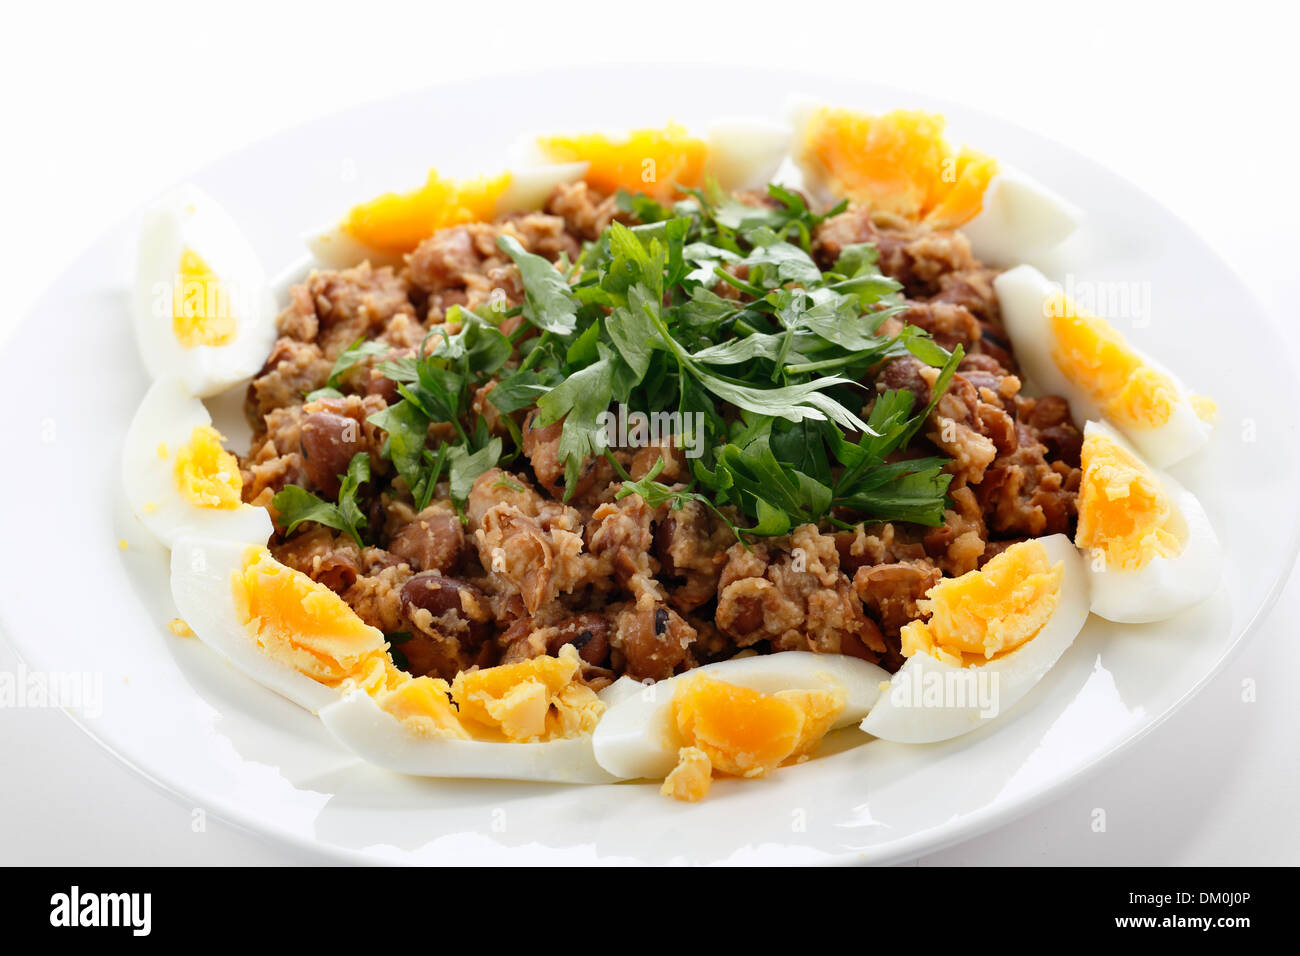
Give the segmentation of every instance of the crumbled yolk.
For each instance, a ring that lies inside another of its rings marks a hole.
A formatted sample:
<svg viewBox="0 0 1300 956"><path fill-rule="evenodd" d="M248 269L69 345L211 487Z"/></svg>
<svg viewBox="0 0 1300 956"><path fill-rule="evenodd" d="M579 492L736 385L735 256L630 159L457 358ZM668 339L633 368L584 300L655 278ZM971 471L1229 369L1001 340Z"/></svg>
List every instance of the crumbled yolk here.
<svg viewBox="0 0 1300 956"><path fill-rule="evenodd" d="M232 587L238 619L267 654L321 683L334 687L349 678L365 686L374 686L379 679L388 676L391 666L382 632L366 624L336 593L302 573L277 562L265 547L251 547L246 551L242 568L232 573Z"/></svg>
<svg viewBox="0 0 1300 956"><path fill-rule="evenodd" d="M673 698L675 724L684 744L704 752L713 768L725 773L743 777L763 776L792 757L802 756L821 740L845 705L844 694L827 691L779 691L771 695L718 680L701 673L684 681Z"/></svg>
<svg viewBox="0 0 1300 956"><path fill-rule="evenodd" d="M1086 436L1081 451L1082 477L1078 500L1079 519L1075 542L1081 549L1101 549L1108 567L1131 570L1143 567L1155 558L1173 556L1181 551L1182 545L1175 531L1176 519L1173 506L1161 482L1142 461L1107 435L1094 432Z"/></svg>
<svg viewBox="0 0 1300 956"><path fill-rule="evenodd" d="M927 592L927 598L917 603L921 610L931 613L928 621L913 621L901 628L902 654L908 657L920 652L954 666L972 665L1017 648L1038 634L1059 605L1064 571L1063 561L1051 567L1045 547L1039 541L1031 540L1012 545L981 568L940 582Z"/></svg>
<svg viewBox="0 0 1300 956"><path fill-rule="evenodd" d="M542 656L515 663L458 673L451 685L450 692L463 721L513 741L533 741L561 739L592 732L604 710L604 705L590 688L578 681L580 659L573 645L564 645L558 657Z"/></svg>
<svg viewBox="0 0 1300 956"><path fill-rule="evenodd" d="M944 138L944 118L936 114L901 110L877 116L823 106L811 115L800 147L802 161L821 174L835 195L848 197L856 203L918 221L937 229L954 229L975 216L981 209L984 193L998 166L992 158L965 148L955 154Z"/></svg>
<svg viewBox="0 0 1300 956"><path fill-rule="evenodd" d="M409 252L438 229L474 222L489 221L495 217L498 201L512 180L509 173L460 181L440 177L432 168L423 187L407 193L387 193L352 208L342 226L344 231L366 246L389 255L398 256Z"/></svg>
<svg viewBox="0 0 1300 956"><path fill-rule="evenodd" d="M1177 386L1169 376L1153 368L1129 346L1122 335L1103 319L1082 310L1059 292L1046 305L1051 327L1053 358L1061 372L1072 382L1087 392L1107 417L1123 426L1143 428L1160 426L1168 422L1180 397Z"/></svg>
<svg viewBox="0 0 1300 956"><path fill-rule="evenodd" d="M237 324L226 289L202 257L191 249L185 248L182 252L178 266L177 282L173 290L173 333L184 348L202 346L223 346L234 340Z"/></svg>
<svg viewBox="0 0 1300 956"><path fill-rule="evenodd" d="M599 133L585 134L569 137L559 136L543 137L538 140L538 147L553 162L585 162L589 164L585 179L588 185L604 193L613 193L620 189L635 193L644 193L659 201L671 201L678 193L677 187L695 187L701 185L709 149L703 140L690 136L683 127L674 122L661 129L639 129L618 140Z"/></svg>
<svg viewBox="0 0 1300 956"><path fill-rule="evenodd" d="M189 638L195 636L194 632L186 622L180 618L172 618L166 626L169 631L176 636Z"/></svg>
<svg viewBox="0 0 1300 956"><path fill-rule="evenodd" d="M677 764L665 779L660 791L662 795L686 802L697 802L707 796L711 783L712 765L707 753L695 747L681 747L679 751Z"/></svg>
<svg viewBox="0 0 1300 956"><path fill-rule="evenodd" d="M1216 421L1218 413L1217 403L1211 398L1201 395L1190 395L1188 400L1197 416L1205 423L1212 424Z"/></svg>
<svg viewBox="0 0 1300 956"><path fill-rule="evenodd" d="M605 707L593 691L577 679L581 662L575 649L566 645L557 657L542 656L521 662L459 673L451 684L442 679L425 676L412 678L388 666L387 670L375 665L352 680L372 695L379 707L418 733L427 736L507 742L528 742L556 740L592 733Z"/></svg>
<svg viewBox="0 0 1300 956"><path fill-rule="evenodd" d="M194 427L189 442L177 449L174 468L176 486L183 497L191 503L200 507L227 510L238 508L241 503L242 480L237 459L222 447L223 436L209 425Z"/></svg>
<svg viewBox="0 0 1300 956"><path fill-rule="evenodd" d="M460 739L468 739L470 735L462 724L451 702L449 684L442 679L423 676L406 680L388 692L376 695L376 701L381 708L422 735Z"/></svg>

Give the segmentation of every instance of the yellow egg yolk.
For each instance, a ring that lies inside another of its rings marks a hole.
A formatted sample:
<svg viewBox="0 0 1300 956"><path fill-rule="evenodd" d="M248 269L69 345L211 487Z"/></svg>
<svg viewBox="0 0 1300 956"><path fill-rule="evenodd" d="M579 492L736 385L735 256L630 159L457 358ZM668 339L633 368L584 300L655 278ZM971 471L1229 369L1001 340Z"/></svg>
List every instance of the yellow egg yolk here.
<svg viewBox="0 0 1300 956"><path fill-rule="evenodd" d="M184 620L180 618L173 618L168 622L167 627L172 634L179 637L195 637L194 632Z"/></svg>
<svg viewBox="0 0 1300 956"><path fill-rule="evenodd" d="M536 741L568 738L592 732L604 711L604 705L590 688L579 681L580 659L572 645L564 645L558 657L542 656L515 663L458 673L449 688L463 722L478 731L498 734L510 741Z"/></svg>
<svg viewBox="0 0 1300 956"><path fill-rule="evenodd" d="M450 688L446 680L424 676L401 681L395 688L375 695L377 704L384 710L421 735L465 739L471 736L462 724L450 698Z"/></svg>
<svg viewBox="0 0 1300 956"><path fill-rule="evenodd" d="M1175 529L1178 524L1173 505L1162 484L1150 469L1133 454L1107 435L1095 433L1086 435L1081 451L1082 477L1078 499L1079 519L1075 542L1078 547L1091 551L1100 549L1108 568L1138 570L1157 557L1169 557L1180 553L1182 545Z"/></svg>
<svg viewBox="0 0 1300 956"><path fill-rule="evenodd" d="M388 193L354 207L347 216L342 227L345 232L366 246L393 257L408 253L437 230L470 222L491 221L495 216L498 202L511 180L510 174L459 181L442 178L431 168L424 186L408 193Z"/></svg>
<svg viewBox="0 0 1300 956"><path fill-rule="evenodd" d="M768 694L724 682L701 673L684 680L673 697L674 722L684 745L705 753L713 769L736 776L749 777L763 776L792 757L802 756L814 747L829 730L845 705L844 694L819 690L789 690Z"/></svg>
<svg viewBox="0 0 1300 956"><path fill-rule="evenodd" d="M697 802L706 796L710 788L712 776L712 763L705 752L695 747L681 747L679 751L677 764L664 780L659 793L686 802Z"/></svg>
<svg viewBox="0 0 1300 956"><path fill-rule="evenodd" d="M937 229L954 229L975 216L981 209L984 193L998 166L993 159L968 148L955 153L943 137L945 121L941 115L902 110L875 116L822 106L811 115L800 147L802 161L822 176L835 195L848 198L861 205L909 218Z"/></svg>
<svg viewBox="0 0 1300 956"><path fill-rule="evenodd" d="M177 489L186 500L199 507L226 510L238 508L241 503L242 480L237 459L222 447L223 436L209 425L194 426L189 442L177 449L173 471ZM165 445L160 445L158 450L160 458L165 458Z"/></svg>
<svg viewBox="0 0 1300 956"><path fill-rule="evenodd" d="M1204 422L1208 424L1214 424L1217 419L1218 411L1217 403L1211 398L1201 395L1190 395L1188 400L1197 416Z"/></svg>
<svg viewBox="0 0 1300 956"><path fill-rule="evenodd" d="M1046 303L1052 338L1052 357L1063 374L1073 383L1087 392L1109 419L1123 426L1152 429L1168 422L1180 397L1177 386L1169 376L1151 367L1106 320L1081 310L1063 294L1056 294Z"/></svg>
<svg viewBox="0 0 1300 956"><path fill-rule="evenodd" d="M585 162L589 164L584 180L593 188L608 194L624 189L632 193L644 193L659 201L671 201L678 193L677 186L696 187L702 183L708 154L707 144L703 140L690 136L682 126L672 122L662 129L644 129L632 131L624 138L616 139L597 133L569 137L555 136L538 138L538 146L552 162Z"/></svg>
<svg viewBox="0 0 1300 956"><path fill-rule="evenodd" d="M927 621L913 621L901 628L902 652L906 657L922 652L953 666L976 664L1017 648L1034 637L1048 621L1060 603L1064 562L1052 566L1042 542L1031 540L1012 545L981 568L955 578L943 579L930 590L918 606L931 615Z"/></svg>
<svg viewBox="0 0 1300 956"><path fill-rule="evenodd" d="M248 632L269 655L324 685L335 686L349 679L371 688L392 676L383 633L363 621L336 593L302 573L277 562L266 548L252 547L246 552L242 567L231 574L236 613Z"/></svg>
<svg viewBox="0 0 1300 956"><path fill-rule="evenodd" d="M237 323L227 290L202 257L188 247L182 251L178 267L177 279L173 291L173 331L176 338L184 348L227 345L235 339Z"/></svg>

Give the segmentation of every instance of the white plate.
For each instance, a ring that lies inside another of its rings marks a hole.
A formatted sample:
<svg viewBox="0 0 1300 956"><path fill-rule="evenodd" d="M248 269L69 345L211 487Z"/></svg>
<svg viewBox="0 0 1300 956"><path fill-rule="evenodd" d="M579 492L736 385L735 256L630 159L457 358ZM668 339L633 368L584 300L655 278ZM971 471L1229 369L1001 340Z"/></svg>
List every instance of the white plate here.
<svg viewBox="0 0 1300 956"><path fill-rule="evenodd" d="M1014 710L978 732L940 745L904 746L875 741L778 772L767 781L720 782L702 805L677 805L646 783L585 787L407 779L370 768L334 744L317 720L233 671L194 639L175 638L163 628L172 615L165 556L126 512L116 477L122 437L147 384L133 344L128 312L135 223L118 227L72 264L7 343L0 404L5 410L7 465L0 474L8 539L0 592L4 626L31 669L103 674L103 715L76 718L106 748L186 803L280 840L345 859L435 863L758 862L897 861L975 834L1024 812L1154 727L1210 678L1275 597L1295 557L1297 442L1286 348L1245 287L1199 238L1140 191L1089 161L1028 132L958 106L838 79L676 68L647 76L636 70L556 72L432 90L316 121L224 158L193 177L239 220L272 272L300 257L299 235L370 194L421 181L430 163L451 174L492 173L519 131L661 122L670 118L701 126L717 111L700 91L744 88L747 104L779 103L789 91L876 110L905 106L943 110L953 135L1029 172L1086 209L1090 222L1044 269L1060 279L1148 282L1152 322L1128 334L1220 403L1220 422L1209 450L1174 471L1205 503L1227 550L1226 580L1202 606L1162 625L1116 626L1094 618L1048 677Z"/></svg>

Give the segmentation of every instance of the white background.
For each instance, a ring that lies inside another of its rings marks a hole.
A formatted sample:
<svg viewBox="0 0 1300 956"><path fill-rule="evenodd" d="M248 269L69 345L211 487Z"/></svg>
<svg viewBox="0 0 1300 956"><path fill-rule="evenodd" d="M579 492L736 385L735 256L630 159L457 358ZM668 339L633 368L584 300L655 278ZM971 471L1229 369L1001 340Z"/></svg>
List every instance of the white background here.
<svg viewBox="0 0 1300 956"><path fill-rule="evenodd" d="M26 306L91 239L164 187L226 152L317 115L443 80L522 68L597 62L617 71L625 61L763 63L847 74L974 104L1066 143L1138 183L1202 233L1245 278L1297 345L1299 165L1294 98L1300 91L1292 24L1279 21L1281 4L1154 5L1089 3L1074 9L1049 4L716 4L701 2L400 5L370 1L352 4L21 4L6 10L6 51L0 62L4 146L0 184L0 266L5 294L0 330L22 317ZM984 863L1300 864L1300 719L1299 581L1295 574L1275 611L1219 677L1174 718L1063 797L1009 826L920 860L921 865ZM210 819L205 833L192 832L190 813L105 754L58 711L0 711L0 863L161 864L287 863L304 859ZM740 88L718 94L720 113L745 105ZM5 361L48 361L57 388L57 356L6 355ZM13 652L0 638L0 670L17 666ZM1249 378L1250 369L1224 369L1224 383ZM1097 807L1107 814L1104 834L1091 828ZM1243 701L1244 681L1254 681L1256 700ZM1224 315L1223 335L1233 335L1233 316ZM87 625L112 628L111 614Z"/></svg>

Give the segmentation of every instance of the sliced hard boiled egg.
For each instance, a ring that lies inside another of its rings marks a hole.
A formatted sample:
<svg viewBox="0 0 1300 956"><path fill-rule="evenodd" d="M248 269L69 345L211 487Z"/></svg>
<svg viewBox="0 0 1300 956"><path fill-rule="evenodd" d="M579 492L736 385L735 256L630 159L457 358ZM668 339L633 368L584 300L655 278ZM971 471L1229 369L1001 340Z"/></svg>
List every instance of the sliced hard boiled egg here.
<svg viewBox="0 0 1300 956"><path fill-rule="evenodd" d="M307 246L318 262L327 268L342 269L367 261L376 266L401 264L402 257L439 229L471 222L490 221L504 214L540 209L557 186L581 179L587 167L581 162L537 165L507 172L497 176L458 181L442 177L431 169L423 187L406 193L388 193L354 207L341 222L306 237Z"/></svg>
<svg viewBox="0 0 1300 956"><path fill-rule="evenodd" d="M1216 588L1221 573L1222 552L1216 535L1198 499L1168 475L1150 468L1112 428L1091 420L1085 424L1082 452L1083 474L1079 491L1076 543L1084 552L1091 583L1091 610L1100 616L1119 623L1141 623L1165 619L1200 602Z"/></svg>
<svg viewBox="0 0 1300 956"><path fill-rule="evenodd" d="M733 117L718 120L710 126L705 137L696 136L679 124L621 132L600 132L563 136L542 136L518 150L521 155L541 156L552 161L582 161L588 164L585 180L591 187L607 195L622 190L668 203L679 197L680 187L697 188L711 178L725 191L760 190L770 182L788 153L792 130L785 124L758 117Z"/></svg>
<svg viewBox="0 0 1300 956"><path fill-rule="evenodd" d="M1120 430L1155 467L1163 468L1196 452L1208 441L1214 410L1212 401L1191 394L1173 373L1128 343L1109 322L1082 309L1067 298L1061 288L1030 266L1021 265L998 276L993 283L1008 333L1015 344L1017 357L1032 382L1043 392L1067 398L1078 423L1103 418Z"/></svg>
<svg viewBox="0 0 1300 956"><path fill-rule="evenodd" d="M1084 218L1079 208L1021 171L1002 165L988 184L980 211L960 228L970 242L972 251L985 264L996 267L1007 267L1044 253L1058 245L1076 230Z"/></svg>
<svg viewBox="0 0 1300 956"><path fill-rule="evenodd" d="M191 394L205 398L253 376L262 365L276 338L274 303L260 262L232 219L215 201L193 186L184 186L163 197L145 212L141 227L134 306L137 340L145 366L153 378L177 377Z"/></svg>
<svg viewBox="0 0 1300 956"><path fill-rule="evenodd" d="M930 610L930 620L910 622L902 631L902 650L907 659L861 724L861 729L879 738L904 743L924 743L948 739L972 731L1014 706L1051 668L1080 632L1089 612L1089 582L1080 555L1066 536L1060 534L1014 544L980 568L957 578L943 579L930 590L921 608Z"/></svg>
<svg viewBox="0 0 1300 956"><path fill-rule="evenodd" d="M661 202L670 202L678 196L678 186L696 187L702 184L709 153L709 144L675 122L661 128L636 129L623 134L598 132L572 135L554 135L537 137L536 149L551 162L565 163L584 162L588 164L584 178L588 185L604 194L612 194L621 189L634 193L643 193Z"/></svg>
<svg viewBox="0 0 1300 956"><path fill-rule="evenodd" d="M211 417L204 404L175 379L164 378L154 382L138 408L125 438L123 457L123 484L127 500L137 518L165 545L171 545L179 535L190 534L264 544L274 531L266 509L244 503L241 498L242 481L237 458L222 447L222 436L213 428Z"/></svg>
<svg viewBox="0 0 1300 956"><path fill-rule="evenodd" d="M584 162L570 162L538 165L516 169L510 173L510 181L500 197L495 212L496 216L517 212L535 211L542 208L556 188L580 180L586 172L587 166Z"/></svg>
<svg viewBox="0 0 1300 956"><path fill-rule="evenodd" d="M313 712L337 700L344 685L377 688L399 682L404 676L393 667L383 633L365 623L337 594L304 574L278 562L259 544L185 535L174 542L171 557L171 589L179 614L195 635L250 678Z"/></svg>
<svg viewBox="0 0 1300 956"><path fill-rule="evenodd" d="M351 689L319 713L327 729L346 747L370 763L400 773L427 777L507 779L570 783L608 783L620 779L601 768L594 758L591 731L604 709L603 698L573 679L578 667L577 655L566 648L558 658L544 658L463 673L451 684L431 677L412 678L391 688L370 692L362 688ZM485 706L500 713L502 707L518 716L532 714L543 734L509 738ZM555 678L563 676L563 686L556 687ZM490 717L486 724L472 714Z"/></svg>
<svg viewBox="0 0 1300 956"><path fill-rule="evenodd" d="M994 159L966 147L954 151L944 137L945 120L941 115L915 111L898 110L878 116L796 100L791 109L795 129L792 156L803 177L805 188L827 205L842 199L941 229L957 228L980 212L986 188L999 169Z"/></svg>
<svg viewBox="0 0 1300 956"><path fill-rule="evenodd" d="M757 118L737 117L716 121L709 127L706 169L722 189L730 192L763 189L771 182L788 153L793 132L787 124Z"/></svg>
<svg viewBox="0 0 1300 956"><path fill-rule="evenodd" d="M820 732L858 722L871 708L889 674L873 664L852 657L791 651L741 658L710 664L632 692L630 687L615 685L609 689L617 698L596 727L593 742L596 760L609 772L621 778L664 778L676 767L680 749L703 743L711 748L715 766L730 771L767 764L763 759L746 762L745 753L759 758L756 749L771 747L782 733L793 738L788 753L793 754L806 719L825 709L814 706L817 701L798 701L797 695L833 695L842 702ZM688 728L685 734L679 720L679 707L684 701ZM791 708L805 713L804 721L792 718Z"/></svg>

